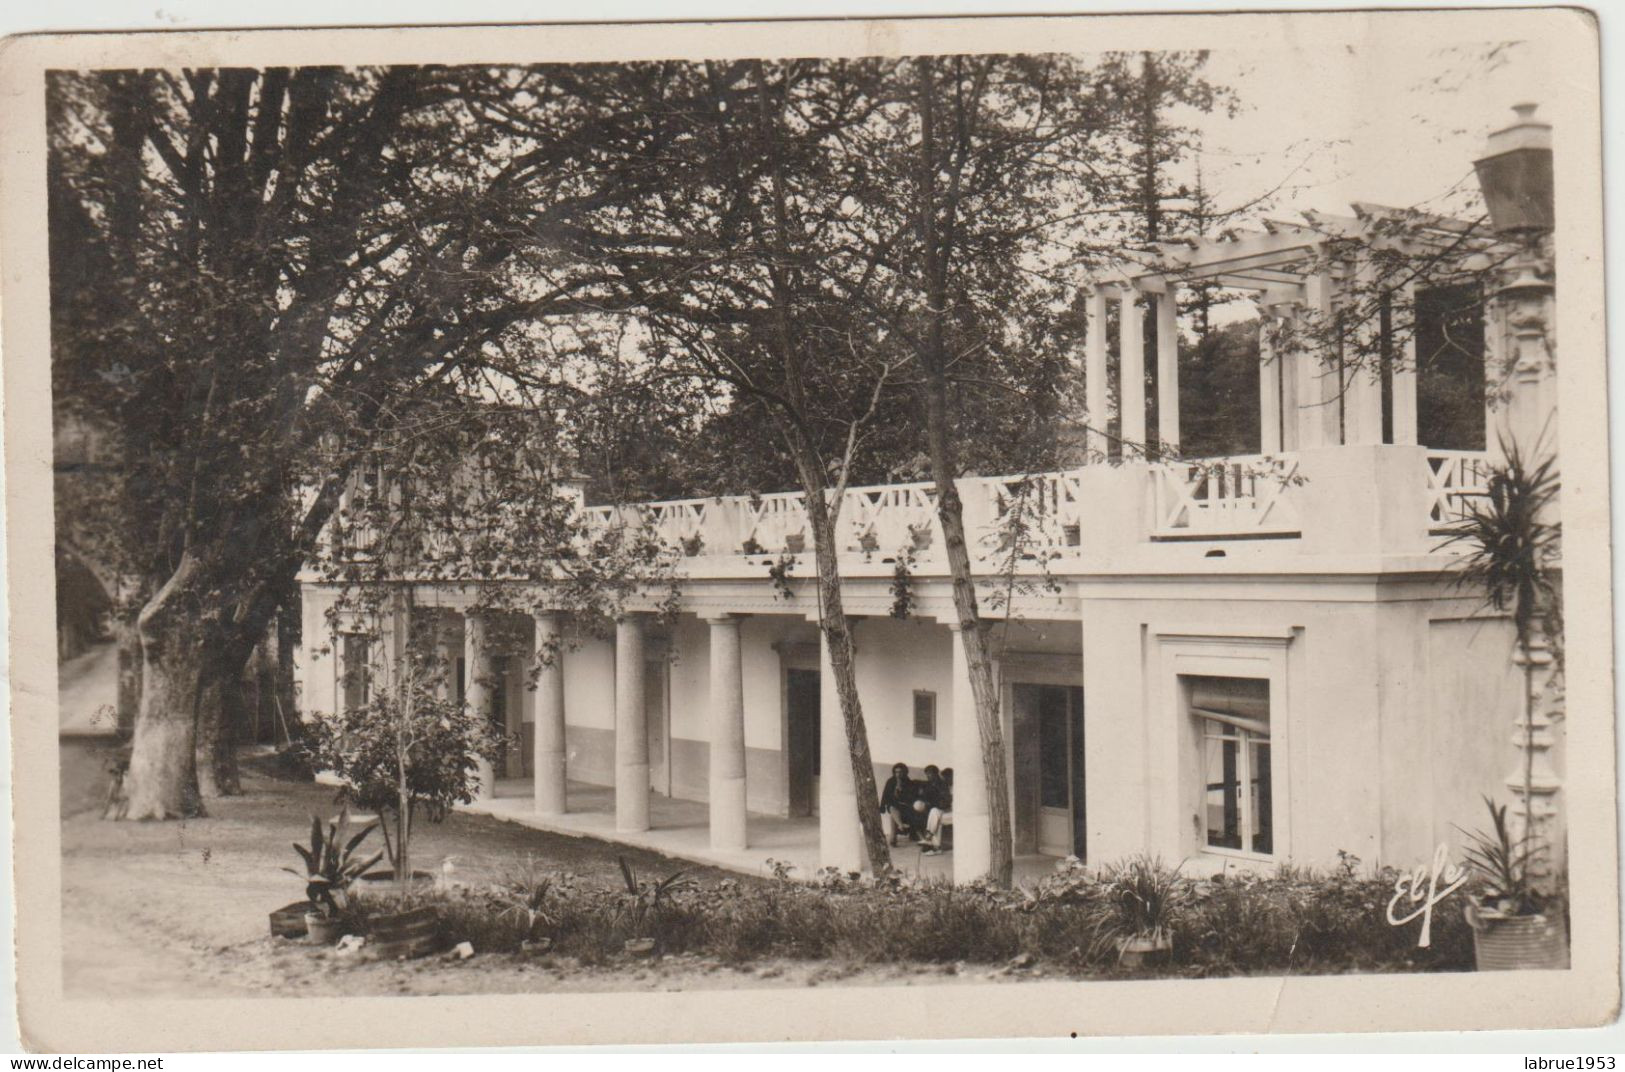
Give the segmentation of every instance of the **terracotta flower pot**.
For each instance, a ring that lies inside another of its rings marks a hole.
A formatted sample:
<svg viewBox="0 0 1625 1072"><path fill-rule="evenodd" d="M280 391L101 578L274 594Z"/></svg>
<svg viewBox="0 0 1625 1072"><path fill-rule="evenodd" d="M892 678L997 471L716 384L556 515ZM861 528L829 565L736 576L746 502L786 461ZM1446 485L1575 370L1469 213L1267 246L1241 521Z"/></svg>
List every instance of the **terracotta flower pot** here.
<svg viewBox="0 0 1625 1072"><path fill-rule="evenodd" d="M1506 970L1560 970L1570 968L1570 954L1565 921L1561 912L1526 915L1506 915L1469 903L1464 912L1473 932L1476 966L1479 971Z"/></svg>
<svg viewBox="0 0 1625 1072"><path fill-rule="evenodd" d="M369 922L369 950L380 959L412 958L432 952L442 944L438 911L432 904L404 911L374 916Z"/></svg>
<svg viewBox="0 0 1625 1072"><path fill-rule="evenodd" d="M1161 962L1167 958L1172 949L1172 936L1165 932L1158 932L1150 934L1142 934L1120 939L1118 943L1120 964L1126 967L1137 967Z"/></svg>
<svg viewBox="0 0 1625 1072"><path fill-rule="evenodd" d="M304 920L308 941L313 944L324 945L331 945L337 942L343 933L343 923L335 918L329 918L318 913L309 912L304 915Z"/></svg>

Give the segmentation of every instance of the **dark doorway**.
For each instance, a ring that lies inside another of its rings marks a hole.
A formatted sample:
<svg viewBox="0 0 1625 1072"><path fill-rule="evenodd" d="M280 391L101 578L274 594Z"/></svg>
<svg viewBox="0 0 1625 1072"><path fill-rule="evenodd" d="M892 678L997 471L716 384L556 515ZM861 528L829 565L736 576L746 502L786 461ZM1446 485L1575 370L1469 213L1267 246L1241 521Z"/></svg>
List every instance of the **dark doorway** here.
<svg viewBox="0 0 1625 1072"><path fill-rule="evenodd" d="M1077 686L1018 684L1013 686L1014 799L1015 851L1060 856L1085 856L1085 818L1083 690Z"/></svg>
<svg viewBox="0 0 1625 1072"><path fill-rule="evenodd" d="M788 807L790 816L809 816L817 814L818 786L821 741L820 736L821 676L817 670L788 669L786 685L788 788Z"/></svg>

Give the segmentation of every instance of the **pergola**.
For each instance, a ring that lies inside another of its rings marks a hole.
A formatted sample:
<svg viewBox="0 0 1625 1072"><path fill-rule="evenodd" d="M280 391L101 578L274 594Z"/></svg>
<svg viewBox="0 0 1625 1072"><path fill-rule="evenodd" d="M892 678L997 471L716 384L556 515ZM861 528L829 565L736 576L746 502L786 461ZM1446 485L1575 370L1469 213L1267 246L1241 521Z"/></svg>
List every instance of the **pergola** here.
<svg viewBox="0 0 1625 1072"><path fill-rule="evenodd" d="M1092 446L1104 448L1108 392L1107 302L1118 303L1120 440L1130 450L1154 440L1175 456L1179 447L1178 289L1182 284L1207 283L1255 293L1265 322L1314 314L1327 317L1338 307L1343 280L1371 286L1379 282L1373 250L1430 251L1452 247L1462 253L1464 271L1488 266L1494 238L1477 234L1471 222L1358 202L1351 217L1305 211L1303 223L1267 220L1259 231L1226 231L1213 238L1161 242L1141 256L1123 255L1088 281L1085 377ZM1261 454L1347 444L1417 444L1417 367L1414 332L1404 333L1390 366L1391 432L1384 438L1384 376L1344 374L1340 355L1328 359L1311 351L1271 354L1271 331L1260 332ZM1155 306L1157 418L1156 436L1147 438L1143 299ZM1410 307L1417 284L1408 278L1395 286L1394 301ZM1368 322L1354 330L1378 330Z"/></svg>

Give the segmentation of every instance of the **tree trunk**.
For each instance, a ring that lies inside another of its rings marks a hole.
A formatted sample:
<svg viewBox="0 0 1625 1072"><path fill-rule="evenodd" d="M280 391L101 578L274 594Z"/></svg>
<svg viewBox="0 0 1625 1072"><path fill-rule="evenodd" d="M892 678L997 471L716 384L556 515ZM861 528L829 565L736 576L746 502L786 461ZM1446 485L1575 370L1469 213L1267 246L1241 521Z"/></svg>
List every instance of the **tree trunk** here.
<svg viewBox="0 0 1625 1072"><path fill-rule="evenodd" d="M929 453L937 494L937 510L942 530L960 639L968 665L986 779L989 816L990 878L998 886L1008 887L1013 879L1013 840L1010 797L997 689L992 662L980 621L960 498L957 489L957 464L948 431L947 392L944 376L932 369L925 374L925 388Z"/></svg>
<svg viewBox="0 0 1625 1072"><path fill-rule="evenodd" d="M198 816L204 813L198 789L195 758L196 714L203 667L203 640L197 616L196 593L190 588L200 570L195 558L187 551L177 569L139 613L138 625L143 657L140 707L135 724L130 764L123 781L123 805L117 815L127 819L172 819Z"/></svg>
<svg viewBox="0 0 1625 1072"><path fill-rule="evenodd" d="M208 659L202 674L197 713L196 764L199 793L205 800L241 794L241 787L236 758L238 731L242 708L241 665L223 653Z"/></svg>
<svg viewBox="0 0 1625 1072"><path fill-rule="evenodd" d="M819 598L820 627L826 636L852 764L858 818L871 871L878 876L891 870L892 862L880 818L879 797L863 713L855 677L855 650L850 619L845 615L833 522L826 500L827 489L804 450L792 447L803 488L813 539Z"/></svg>
<svg viewBox="0 0 1625 1072"><path fill-rule="evenodd" d="M140 607L120 608L115 613L113 628L117 652L117 689L116 698L117 730L121 739L129 740L133 734L141 702L142 682L142 648L137 618Z"/></svg>

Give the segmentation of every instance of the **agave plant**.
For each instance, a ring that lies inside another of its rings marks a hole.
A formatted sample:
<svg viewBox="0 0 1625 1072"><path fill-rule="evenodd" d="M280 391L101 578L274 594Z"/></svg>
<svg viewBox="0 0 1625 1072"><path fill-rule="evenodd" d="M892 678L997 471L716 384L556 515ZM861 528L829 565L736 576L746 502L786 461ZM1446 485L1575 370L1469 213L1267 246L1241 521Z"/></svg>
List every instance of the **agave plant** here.
<svg viewBox="0 0 1625 1072"><path fill-rule="evenodd" d="M337 822L328 824L325 831L320 817L312 816L310 845L292 844L305 864L303 872L286 867L282 870L305 878L307 899L323 917L334 918L343 906L349 889L356 879L375 865L384 856L381 851L363 859L357 851L362 843L379 824L375 821L348 838L348 808L342 810Z"/></svg>
<svg viewBox="0 0 1625 1072"><path fill-rule="evenodd" d="M1482 902L1485 907L1507 916L1533 915L1541 910L1543 898L1530 882L1530 866L1544 850L1544 846L1530 846L1526 841L1515 841L1508 826L1506 805L1497 806L1487 795L1485 801L1491 816L1493 833L1478 831L1468 833L1469 844L1465 851L1466 862L1483 886Z"/></svg>

